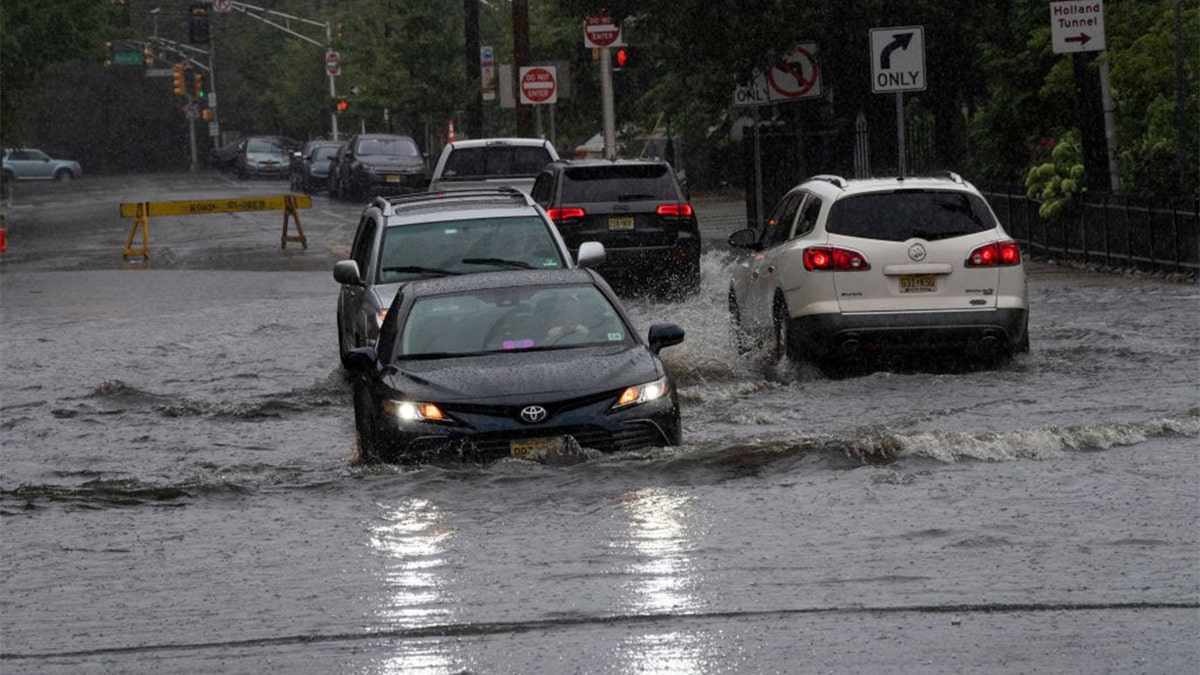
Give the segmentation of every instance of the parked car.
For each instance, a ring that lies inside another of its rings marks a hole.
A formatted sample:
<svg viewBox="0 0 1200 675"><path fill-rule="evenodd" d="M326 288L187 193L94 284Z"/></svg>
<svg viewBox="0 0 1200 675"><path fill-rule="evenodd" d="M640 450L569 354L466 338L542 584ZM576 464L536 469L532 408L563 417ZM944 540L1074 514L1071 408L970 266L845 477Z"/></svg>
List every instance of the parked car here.
<svg viewBox="0 0 1200 675"><path fill-rule="evenodd" d="M407 283L392 301L377 344L350 351L349 368L355 374L354 409L361 458L370 461L412 461L449 452L458 457L481 461L508 456L531 459L577 446L608 452L679 444L681 437L679 407L674 385L657 353L663 348L683 342L685 332L674 324L651 325L646 342L641 341L621 304L601 276L592 270L559 268L533 272L498 272L420 280Z"/></svg>
<svg viewBox="0 0 1200 675"><path fill-rule="evenodd" d="M328 188L331 165L343 143L338 141L310 141L293 154L291 165L291 187L293 191L311 194Z"/></svg>
<svg viewBox="0 0 1200 675"><path fill-rule="evenodd" d="M300 145L292 139L276 136L252 136L245 139L240 143L235 163L237 174L241 180L257 177L285 178L289 177L292 152Z"/></svg>
<svg viewBox="0 0 1200 675"><path fill-rule="evenodd" d="M585 240L599 241L606 247L606 262L597 269L614 285L622 282L634 284L636 289L654 289L673 295L693 294L699 290L701 278L700 263L701 237L694 209L666 160L613 160L560 160L547 165L538 175L532 190L532 198L546 210L572 249Z"/></svg>
<svg viewBox="0 0 1200 675"><path fill-rule="evenodd" d="M245 139L238 139L225 144L214 147L210 153L210 166L215 169L223 171L232 171L236 169L238 156Z"/></svg>
<svg viewBox="0 0 1200 675"><path fill-rule="evenodd" d="M350 137L346 143L339 151L332 168L330 178L330 191L335 198L359 200L367 199L376 194L392 194L424 191L428 184L428 176L424 157L413 138L408 136L385 134L358 134Z"/></svg>
<svg viewBox="0 0 1200 675"><path fill-rule="evenodd" d="M560 158L550 141L533 138L486 138L460 141L449 143L444 147L434 168L429 187L429 191L442 191L505 187L512 187L529 192L539 171L547 164Z"/></svg>
<svg viewBox="0 0 1200 675"><path fill-rule="evenodd" d="M374 343L394 295L403 283L422 277L451 276L503 269L542 269L593 266L603 261L605 253L602 245L591 241L580 246L574 259L547 214L524 194L512 188L508 189L377 198L363 210L350 251L351 259L336 262L332 275L341 285L337 309L339 355L344 366L350 349Z"/></svg>
<svg viewBox="0 0 1200 675"><path fill-rule="evenodd" d="M51 180L64 181L81 178L82 172L80 164L74 160L55 159L38 149L26 148L9 148L3 150L2 163L2 177L5 182L16 180Z"/></svg>
<svg viewBox="0 0 1200 675"><path fill-rule="evenodd" d="M1027 289L1022 255L978 190L955 173L937 177L846 180L836 176L818 175L789 190L761 225L732 233L728 243L742 253L732 269L729 293L729 313L741 349L760 343L772 345L775 356L815 362L831 374L860 358L914 350L952 355L964 352L991 359L1029 350Z"/></svg>

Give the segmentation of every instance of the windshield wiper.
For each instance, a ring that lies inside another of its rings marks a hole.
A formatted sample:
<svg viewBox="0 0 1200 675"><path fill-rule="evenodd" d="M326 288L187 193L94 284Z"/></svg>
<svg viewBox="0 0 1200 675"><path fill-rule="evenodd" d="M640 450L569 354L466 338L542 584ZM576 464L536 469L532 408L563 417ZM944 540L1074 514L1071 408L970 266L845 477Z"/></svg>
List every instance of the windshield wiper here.
<svg viewBox="0 0 1200 675"><path fill-rule="evenodd" d="M524 261L495 258L466 258L461 260L462 263L476 265L490 265L500 267L523 269L536 269L533 265Z"/></svg>
<svg viewBox="0 0 1200 675"><path fill-rule="evenodd" d="M656 199L654 194L630 193L628 194L623 194L618 197L618 201L622 202L631 201Z"/></svg>
<svg viewBox="0 0 1200 675"><path fill-rule="evenodd" d="M383 267L382 272L401 273L424 274L444 276L451 275L458 275L462 273L456 271L438 268L433 268L418 266L397 266L395 267Z"/></svg>

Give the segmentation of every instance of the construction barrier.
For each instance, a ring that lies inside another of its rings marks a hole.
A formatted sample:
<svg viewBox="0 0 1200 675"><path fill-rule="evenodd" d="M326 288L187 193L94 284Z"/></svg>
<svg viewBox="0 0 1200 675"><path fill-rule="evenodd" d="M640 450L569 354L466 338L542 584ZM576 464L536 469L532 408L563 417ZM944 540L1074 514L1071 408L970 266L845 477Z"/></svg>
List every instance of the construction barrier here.
<svg viewBox="0 0 1200 675"><path fill-rule="evenodd" d="M149 260L148 217L202 215L254 211L284 211L281 239L281 248L285 248L288 242L300 243L307 250L307 241L298 214L298 209L311 208L312 201L309 195L286 194L222 199L120 203L120 214L122 218L132 218L132 224L123 252L123 258L139 257ZM134 249L134 240L140 229L142 247ZM289 222L294 222L297 235L289 235Z"/></svg>

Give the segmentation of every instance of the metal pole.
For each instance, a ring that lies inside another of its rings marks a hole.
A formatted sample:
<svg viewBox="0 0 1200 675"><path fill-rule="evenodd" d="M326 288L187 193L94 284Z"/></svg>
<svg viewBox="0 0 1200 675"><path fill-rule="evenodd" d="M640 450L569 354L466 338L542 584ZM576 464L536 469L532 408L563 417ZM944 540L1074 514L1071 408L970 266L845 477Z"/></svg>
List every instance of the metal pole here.
<svg viewBox="0 0 1200 675"><path fill-rule="evenodd" d="M600 47L602 113L604 148L603 153L605 158L611 159L616 157L615 146L615 123L614 100L610 55L610 47Z"/></svg>
<svg viewBox="0 0 1200 675"><path fill-rule="evenodd" d="M187 97L187 109L186 116L188 120L190 141L190 172L196 173L198 167L197 147L196 134L196 124L198 116L195 113L193 98L190 94Z"/></svg>
<svg viewBox="0 0 1200 675"><path fill-rule="evenodd" d="M895 97L896 104L897 126L898 150L898 176L903 179L906 174L906 132L904 115L903 92L896 92Z"/></svg>
<svg viewBox="0 0 1200 675"><path fill-rule="evenodd" d="M1099 71L1102 102L1104 114L1105 132L1107 151L1108 165L1111 187L1114 192L1120 191L1121 187L1117 164L1117 143L1115 127L1115 107L1112 100L1110 84L1110 71L1108 58L1106 57L1101 60Z"/></svg>
<svg viewBox="0 0 1200 675"><path fill-rule="evenodd" d="M210 135L213 139L214 148L220 144L220 130L219 121L218 102L216 94L215 75L215 42L213 22L210 21L209 34L209 81L208 85L209 93L208 107L212 110L213 118L210 128Z"/></svg>
<svg viewBox="0 0 1200 675"><path fill-rule="evenodd" d="M762 168L760 138L760 106L753 106L754 130L754 154L755 176L755 214L756 226L760 225L764 222L763 211L763 193Z"/></svg>
<svg viewBox="0 0 1200 675"><path fill-rule="evenodd" d="M337 99L335 77L332 73L328 73L330 101L334 103L334 109L330 111L331 121L331 140L339 140L339 135L336 102ZM325 24L326 38L326 56L332 51L332 35L331 24L327 21Z"/></svg>

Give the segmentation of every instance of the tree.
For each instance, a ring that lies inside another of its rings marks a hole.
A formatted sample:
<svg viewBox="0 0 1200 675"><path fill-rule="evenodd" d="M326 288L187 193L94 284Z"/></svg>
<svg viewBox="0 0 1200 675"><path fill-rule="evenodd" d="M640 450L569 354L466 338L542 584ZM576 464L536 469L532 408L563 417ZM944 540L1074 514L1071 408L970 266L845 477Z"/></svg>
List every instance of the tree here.
<svg viewBox="0 0 1200 675"><path fill-rule="evenodd" d="M32 89L39 75L51 64L103 55L103 42L111 37L105 31L110 17L105 5L93 0L60 0L48 3L19 0L0 0L0 40L5 54L0 61L0 116L4 123L0 130L0 139L6 145L18 143L25 135L25 122L31 109L23 103L34 93Z"/></svg>

